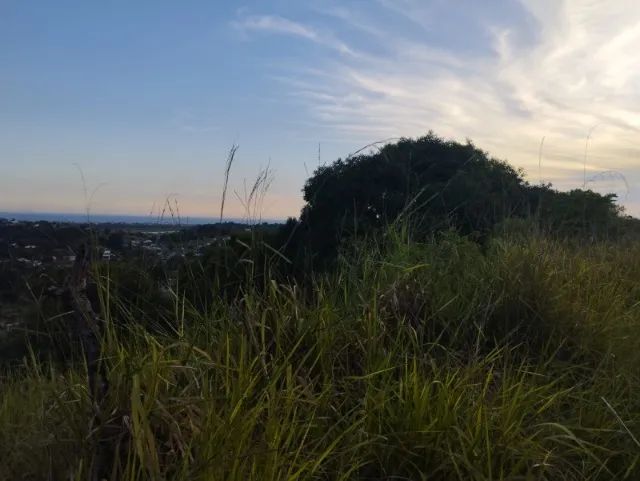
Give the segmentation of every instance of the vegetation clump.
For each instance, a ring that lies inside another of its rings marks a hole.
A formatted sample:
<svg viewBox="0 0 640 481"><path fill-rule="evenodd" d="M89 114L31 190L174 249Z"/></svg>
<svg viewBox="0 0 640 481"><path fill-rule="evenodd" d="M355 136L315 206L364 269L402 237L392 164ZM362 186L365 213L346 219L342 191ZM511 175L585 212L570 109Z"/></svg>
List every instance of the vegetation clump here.
<svg viewBox="0 0 640 481"><path fill-rule="evenodd" d="M430 133L418 139L402 139L396 143L387 144L373 152L360 152L320 168L307 181L303 189L305 202L299 221L290 219L286 230L292 233L287 252L291 258L311 261L316 268L330 266L337 256L340 246L350 239L370 235L392 224L412 219L413 229L425 235L452 228L462 234L481 239L504 222L515 219L534 220L539 231L551 234L555 237L569 237L593 240L619 236L637 223L622 215L613 195L601 195L588 190L556 191L550 184L532 185L524 179L523 172L477 148L470 141L464 144L446 140Z"/></svg>

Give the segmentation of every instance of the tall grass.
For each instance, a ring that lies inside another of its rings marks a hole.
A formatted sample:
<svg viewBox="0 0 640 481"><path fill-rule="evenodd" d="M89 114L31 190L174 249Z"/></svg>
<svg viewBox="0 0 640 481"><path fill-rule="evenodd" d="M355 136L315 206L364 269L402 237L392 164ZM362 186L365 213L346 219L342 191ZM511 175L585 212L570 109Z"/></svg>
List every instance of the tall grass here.
<svg viewBox="0 0 640 481"><path fill-rule="evenodd" d="M163 334L142 328L126 304L108 295L112 285L99 272L107 328L101 346L110 388L100 412L109 413L100 426L91 423L93 408L87 391L86 368L80 361L72 366L32 359L2 377L0 393L0 479L88 479L99 442L112 447L109 480L348 480L352 479L523 480L640 480L640 395L638 329L640 325L640 246L607 244L580 247L532 236L496 238L482 248L451 233L418 244L402 230L389 232L384 242L359 247L344 255L336 273L315 277L312 290L266 277L258 288L248 281L236 299L218 298L205 308L188 301L188 294L175 290L173 306L166 314L171 326Z"/></svg>

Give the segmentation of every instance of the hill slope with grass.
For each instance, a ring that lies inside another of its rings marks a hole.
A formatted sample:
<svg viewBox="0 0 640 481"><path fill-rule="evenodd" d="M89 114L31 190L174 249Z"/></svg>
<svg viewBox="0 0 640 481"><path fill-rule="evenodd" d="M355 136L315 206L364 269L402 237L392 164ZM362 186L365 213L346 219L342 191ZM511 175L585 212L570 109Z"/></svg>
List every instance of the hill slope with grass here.
<svg viewBox="0 0 640 481"><path fill-rule="evenodd" d="M517 171L474 148L429 136L320 168L305 186L306 205L299 220L291 220L276 234L251 230L243 238L211 247L203 256L168 264L97 262L79 254L54 314L42 318L49 346L6 368L0 376L0 479L143 480L477 480L640 480L640 249L636 220L624 217L612 198L588 191L558 192L547 186L530 186ZM366 177L369 185L352 188Z"/></svg>
<svg viewBox="0 0 640 481"><path fill-rule="evenodd" d="M419 243L405 233L389 232L385 239L342 259L337 272L316 277L310 291L271 280L258 288L248 284L237 300L220 300L204 309L189 304L179 292L175 293L171 328L153 333L136 325L125 305L110 297L107 273L100 273L106 328L102 342L102 363L109 388L103 399L92 400L88 392L86 366L27 360L22 367L3 377L0 399L0 479L84 479L97 468L109 479L233 480L338 479L495 479L602 480L637 479L640 474L640 384L637 334L640 323L640 245L601 244L585 247L538 238L495 237L483 248L451 232ZM95 402L100 402L101 419L94 418Z"/></svg>

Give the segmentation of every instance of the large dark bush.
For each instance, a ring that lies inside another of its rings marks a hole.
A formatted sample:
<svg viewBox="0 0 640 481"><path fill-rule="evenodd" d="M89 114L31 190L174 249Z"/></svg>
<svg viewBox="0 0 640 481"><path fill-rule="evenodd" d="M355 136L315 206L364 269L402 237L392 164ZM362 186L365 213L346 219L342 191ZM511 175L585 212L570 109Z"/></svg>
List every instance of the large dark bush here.
<svg viewBox="0 0 640 481"><path fill-rule="evenodd" d="M445 140L430 133L418 139L403 139L396 143L386 145L376 152L359 154L317 169L304 185L304 204L298 224L288 221L281 237L287 245L286 254L293 259L302 259L316 267L325 267L334 261L340 246L355 236L364 237L374 234L381 228L402 219L409 219L415 235L428 235L451 227L463 235L471 235L481 239L508 218L534 218L537 228L562 236L576 235L597 236L609 233L620 221L614 195L603 196L590 191L575 190L567 193L555 191L549 184L533 186L523 179L523 173L504 161L495 159L472 144Z"/></svg>

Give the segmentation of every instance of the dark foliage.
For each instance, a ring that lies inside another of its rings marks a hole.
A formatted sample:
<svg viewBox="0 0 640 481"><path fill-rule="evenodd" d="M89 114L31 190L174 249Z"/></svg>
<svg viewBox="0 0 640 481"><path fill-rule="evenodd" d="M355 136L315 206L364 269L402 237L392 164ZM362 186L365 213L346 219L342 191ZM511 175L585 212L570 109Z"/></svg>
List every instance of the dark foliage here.
<svg viewBox="0 0 640 481"><path fill-rule="evenodd" d="M566 193L553 190L551 185L533 186L524 180L523 173L503 161L494 159L471 143L448 141L430 133L419 139L403 139L394 144L388 144L375 153L360 154L317 169L304 185L304 205L298 224L291 220L284 226L281 237L285 242L287 255L294 260L311 259L314 267L326 267L334 261L341 245L355 236L365 237L398 220L411 218L414 235L425 236L441 230L453 228L462 234L481 239L503 221L513 218L534 219L541 230L563 236L608 236L619 223L619 212L614 195L603 196L594 192L577 190Z"/></svg>

